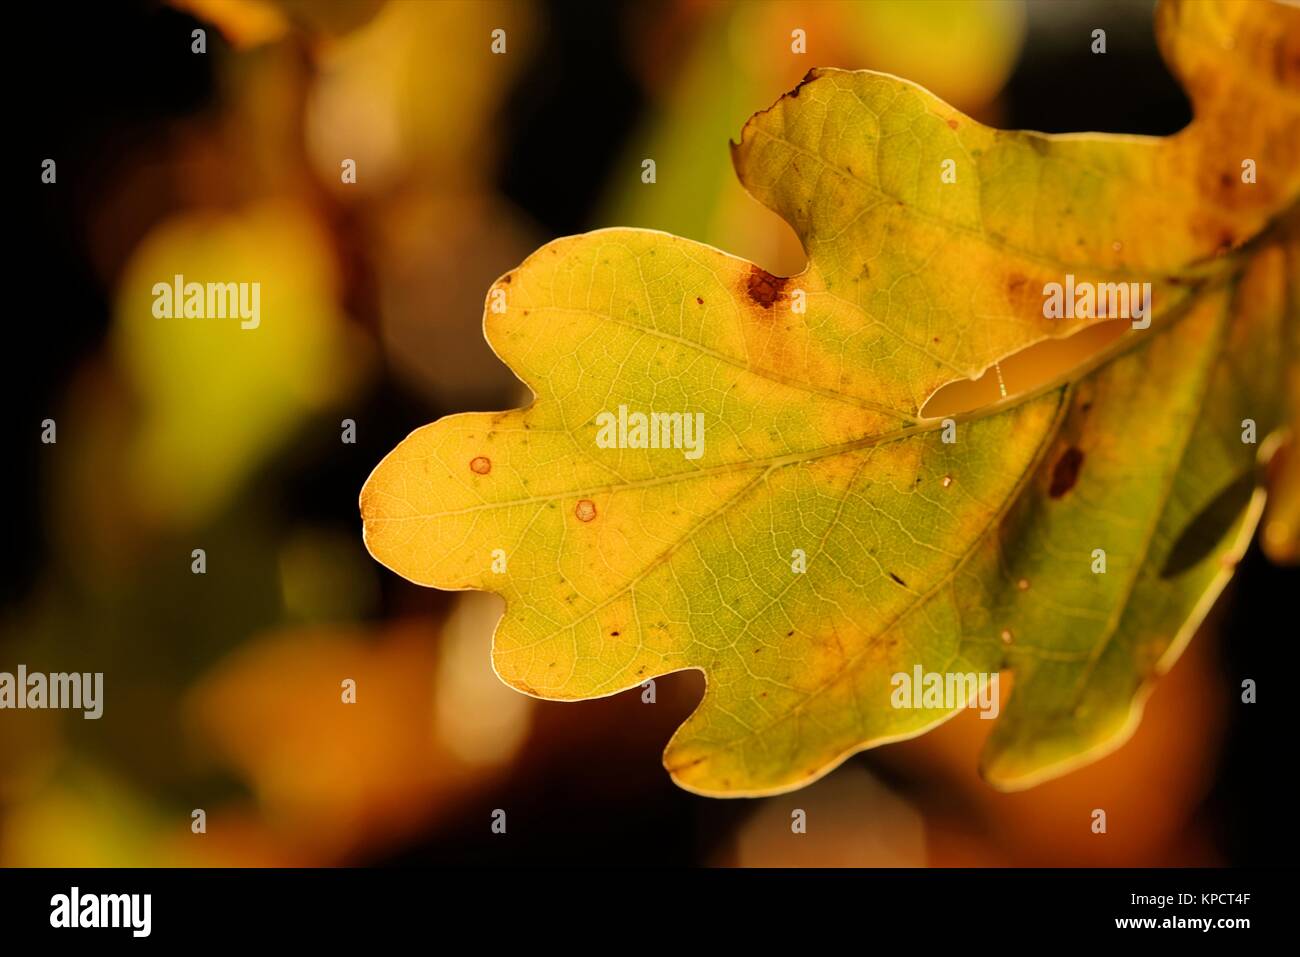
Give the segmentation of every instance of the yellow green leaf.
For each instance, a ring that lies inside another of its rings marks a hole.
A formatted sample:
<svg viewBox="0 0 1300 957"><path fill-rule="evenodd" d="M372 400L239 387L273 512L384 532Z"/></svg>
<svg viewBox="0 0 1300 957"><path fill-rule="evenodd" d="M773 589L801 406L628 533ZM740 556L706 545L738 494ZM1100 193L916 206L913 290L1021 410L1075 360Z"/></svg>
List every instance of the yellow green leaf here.
<svg viewBox="0 0 1300 957"><path fill-rule="evenodd" d="M537 397L527 409L450 416L414 432L379 464L360 495L367 546L381 563L421 585L500 592L508 604L494 641L493 664L504 682L538 697L571 700L612 694L668 672L697 667L708 679L704 701L669 743L664 763L680 785L705 794L748 795L798 788L858 750L923 732L968 703L943 700L898 707L896 675L1006 674L1015 680L981 764L998 787L1023 787L1123 742L1153 678L1174 659L1219 589L1259 515L1255 457L1282 422L1285 324L1297 322L1281 221L1300 193L1300 10L1267 4L1167 3L1157 13L1161 47L1194 103L1195 121L1171 138L1003 132L982 126L910 82L878 73L820 70L747 124L732 154L742 185L795 227L810 261L788 280L688 239L637 229L604 230L551 242L488 290L486 339ZM1079 370L994 404L940 419L922 412L933 393L1041 340L1067 335L1097 320L1047 318L1043 293L1069 276L1075 284L1151 283L1151 311ZM621 421L637 412L689 415L654 448L626 442ZM1243 419L1257 423L1258 444L1243 441ZM702 444L683 426L702 416Z"/></svg>

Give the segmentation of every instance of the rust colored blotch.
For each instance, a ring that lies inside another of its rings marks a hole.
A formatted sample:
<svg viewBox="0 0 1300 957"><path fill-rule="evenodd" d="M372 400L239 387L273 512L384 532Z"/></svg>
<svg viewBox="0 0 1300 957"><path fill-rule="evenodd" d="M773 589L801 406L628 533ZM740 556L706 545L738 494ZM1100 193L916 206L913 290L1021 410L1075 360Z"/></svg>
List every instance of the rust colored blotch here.
<svg viewBox="0 0 1300 957"><path fill-rule="evenodd" d="M696 296L696 300L698 304L702 305L704 304L704 300L700 297Z"/></svg>
<svg viewBox="0 0 1300 957"><path fill-rule="evenodd" d="M578 502L575 509L575 514L578 519L584 523L592 521L596 517L597 511L594 501L584 499Z"/></svg>
<svg viewBox="0 0 1300 957"><path fill-rule="evenodd" d="M492 465L491 460L484 456L478 456L471 460L470 465L471 470L477 474L482 475L486 475L491 471Z"/></svg>
<svg viewBox="0 0 1300 957"><path fill-rule="evenodd" d="M1063 453L1054 466L1049 489L1049 495L1053 498L1060 498L1075 486L1084 457L1084 453L1078 448L1072 446Z"/></svg>
<svg viewBox="0 0 1300 957"><path fill-rule="evenodd" d="M958 128L959 124L957 120L951 118L947 120L947 125L954 130Z"/></svg>
<svg viewBox="0 0 1300 957"><path fill-rule="evenodd" d="M787 282L785 278L776 277L757 266L751 266L750 272L747 283L747 293L750 299L764 309L770 309L778 299Z"/></svg>

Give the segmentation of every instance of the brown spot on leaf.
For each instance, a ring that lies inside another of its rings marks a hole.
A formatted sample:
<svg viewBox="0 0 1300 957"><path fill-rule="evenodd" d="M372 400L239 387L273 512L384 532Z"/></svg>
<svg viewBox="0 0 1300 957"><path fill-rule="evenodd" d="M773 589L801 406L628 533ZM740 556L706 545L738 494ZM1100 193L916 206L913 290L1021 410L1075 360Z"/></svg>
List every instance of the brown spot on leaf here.
<svg viewBox="0 0 1300 957"><path fill-rule="evenodd" d="M696 297L697 304L703 305L704 304L704 300L700 297Z"/></svg>
<svg viewBox="0 0 1300 957"><path fill-rule="evenodd" d="M949 127L954 130L958 128L960 123L955 119L949 118L946 122Z"/></svg>
<svg viewBox="0 0 1300 957"><path fill-rule="evenodd" d="M470 465L471 470L477 474L482 475L486 475L491 471L492 465L491 460L485 456L478 456L471 460Z"/></svg>
<svg viewBox="0 0 1300 957"><path fill-rule="evenodd" d="M579 501L575 508L575 514L578 519L584 523L592 521L596 517L597 511L594 501L584 499Z"/></svg>
<svg viewBox="0 0 1300 957"><path fill-rule="evenodd" d="M906 582L894 573L890 572L889 577L894 581L900 585L906 587Z"/></svg>
<svg viewBox="0 0 1300 957"><path fill-rule="evenodd" d="M1053 468L1049 491L1049 495L1053 498L1060 498L1068 492L1075 486L1084 458L1084 453L1079 448L1071 446L1060 457Z"/></svg>
<svg viewBox="0 0 1300 957"><path fill-rule="evenodd" d="M746 289L749 298L764 309L770 309L779 298L788 280L784 278L776 277L757 266L751 266Z"/></svg>

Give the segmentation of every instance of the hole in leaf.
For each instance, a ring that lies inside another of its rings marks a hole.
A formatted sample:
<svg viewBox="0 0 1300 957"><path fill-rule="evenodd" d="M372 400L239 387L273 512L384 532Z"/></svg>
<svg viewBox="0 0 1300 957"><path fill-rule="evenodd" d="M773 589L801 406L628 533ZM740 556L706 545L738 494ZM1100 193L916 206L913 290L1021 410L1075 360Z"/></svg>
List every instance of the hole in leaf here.
<svg viewBox="0 0 1300 957"><path fill-rule="evenodd" d="M998 366L1009 396L1024 393L1046 383L1079 366L1109 346L1132 326L1129 319L1116 319L1089 325L1069 337L1041 341L1008 356L986 369L978 378L958 380L941 387L924 404L920 414L927 418L937 418L974 410L999 401L1002 397L998 374Z"/></svg>

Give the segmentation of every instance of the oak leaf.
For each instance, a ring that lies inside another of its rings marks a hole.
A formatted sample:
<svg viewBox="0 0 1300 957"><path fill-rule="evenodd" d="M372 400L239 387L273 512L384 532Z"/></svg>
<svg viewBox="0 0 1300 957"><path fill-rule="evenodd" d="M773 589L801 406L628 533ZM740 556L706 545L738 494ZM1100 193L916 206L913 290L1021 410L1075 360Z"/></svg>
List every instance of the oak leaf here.
<svg viewBox="0 0 1300 957"><path fill-rule="evenodd" d="M913 84L881 73L819 70L747 124L732 157L742 185L794 227L809 257L805 271L786 279L690 240L646 230L608 229L550 242L490 289L484 318L487 341L537 396L527 409L450 416L414 432L379 464L360 495L366 543L379 562L421 585L500 592L508 605L493 642L493 664L504 682L537 697L571 700L614 694L667 672L696 667L708 679L704 701L668 744L664 763L680 786L709 795L754 795L800 787L858 750L924 732L966 703L895 708L895 675L1011 673L1015 683L982 756L984 777L1000 788L1024 787L1114 748L1131 733L1152 680L1174 660L1223 586L1260 516L1257 462L1282 427L1284 382L1296 344L1295 208L1300 185L1300 9L1264 4L1167 2L1157 11L1160 46L1193 103L1195 120L1174 136L1048 135L987 129ZM1077 287L1151 283L1151 312L1099 354L1058 380L944 420L922 412L944 384L978 376L1008 355L1095 323L1096 317L1046 318L1044 289L1068 279ZM619 411L703 414L705 441L697 458L678 448L602 448L597 437ZM1259 441L1243 441L1249 419Z"/></svg>

